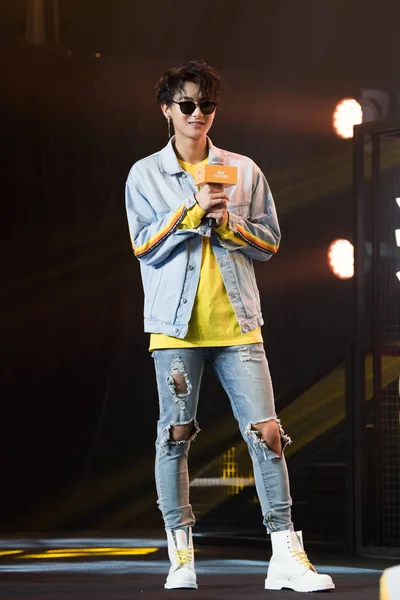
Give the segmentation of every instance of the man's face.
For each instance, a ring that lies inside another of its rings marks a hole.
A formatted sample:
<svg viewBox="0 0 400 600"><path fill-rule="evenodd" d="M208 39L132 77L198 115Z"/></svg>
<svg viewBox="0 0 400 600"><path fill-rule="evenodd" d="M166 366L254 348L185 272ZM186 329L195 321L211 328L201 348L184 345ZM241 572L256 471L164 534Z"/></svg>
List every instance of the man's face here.
<svg viewBox="0 0 400 600"><path fill-rule="evenodd" d="M169 108L165 104L162 108L165 116L170 116L174 126L175 133L177 140L185 138L195 140L200 140L205 137L212 125L215 115L215 111L210 114L203 114L199 106L196 106L192 114L182 114L179 104L173 103ZM204 100L210 100L206 98L199 97L199 85L192 82L185 82L181 90L175 94L174 102L189 101L199 103Z"/></svg>

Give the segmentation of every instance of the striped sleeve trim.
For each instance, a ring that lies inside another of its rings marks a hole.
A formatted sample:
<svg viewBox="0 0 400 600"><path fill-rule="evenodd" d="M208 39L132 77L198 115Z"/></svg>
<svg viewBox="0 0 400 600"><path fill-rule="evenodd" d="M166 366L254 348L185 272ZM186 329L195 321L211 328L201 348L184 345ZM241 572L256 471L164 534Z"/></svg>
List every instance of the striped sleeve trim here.
<svg viewBox="0 0 400 600"><path fill-rule="evenodd" d="M228 241L241 246L247 246L248 244L243 240L241 236L233 231L228 227L226 222L224 225L218 228L214 228L217 233L223 240Z"/></svg>
<svg viewBox="0 0 400 600"><path fill-rule="evenodd" d="M237 224L237 231L240 236L250 245L265 252L272 253L276 253L279 247L279 243L275 245L260 239L256 236L247 231L241 226Z"/></svg>
<svg viewBox="0 0 400 600"><path fill-rule="evenodd" d="M167 238L171 234L172 234L179 224L183 219L186 213L186 207L183 203L179 208L173 215L168 223L155 235L148 240L142 245L138 247L134 247L134 253L136 257L142 257L153 250Z"/></svg>

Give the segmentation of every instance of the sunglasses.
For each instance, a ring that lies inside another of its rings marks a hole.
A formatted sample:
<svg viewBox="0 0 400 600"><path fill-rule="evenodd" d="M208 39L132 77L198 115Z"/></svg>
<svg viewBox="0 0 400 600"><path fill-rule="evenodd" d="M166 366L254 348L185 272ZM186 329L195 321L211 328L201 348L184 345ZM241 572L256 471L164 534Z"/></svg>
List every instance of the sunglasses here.
<svg viewBox="0 0 400 600"><path fill-rule="evenodd" d="M218 103L206 100L199 103L196 103L192 101L183 101L179 102L173 101L173 103L178 104L182 113L186 115L191 115L195 110L197 106L198 106L203 114L207 115L212 114L215 110Z"/></svg>

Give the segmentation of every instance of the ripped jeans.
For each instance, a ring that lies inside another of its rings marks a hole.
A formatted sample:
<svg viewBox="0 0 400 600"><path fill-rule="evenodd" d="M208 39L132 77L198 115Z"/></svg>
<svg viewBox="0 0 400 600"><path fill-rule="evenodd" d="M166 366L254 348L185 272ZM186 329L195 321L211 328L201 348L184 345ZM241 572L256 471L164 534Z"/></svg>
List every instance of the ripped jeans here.
<svg viewBox="0 0 400 600"><path fill-rule="evenodd" d="M284 433L276 416L272 384L267 360L262 342L243 346L183 348L155 350L152 354L155 364L160 407L160 415L157 432L155 473L159 507L162 513L166 529L174 530L194 526L195 520L189 500L188 454L191 442L199 431L196 419L200 385L205 361L211 363L230 400L234 416L238 422L241 433L248 446L253 465L256 488L262 511L264 523L269 533L293 528L291 521L291 501L287 468L283 449L290 440ZM282 447L281 457L270 450L252 425L276 419L280 428ZM171 426L193 424L190 440L172 441ZM185 384L181 393L176 391L173 375L180 375Z"/></svg>

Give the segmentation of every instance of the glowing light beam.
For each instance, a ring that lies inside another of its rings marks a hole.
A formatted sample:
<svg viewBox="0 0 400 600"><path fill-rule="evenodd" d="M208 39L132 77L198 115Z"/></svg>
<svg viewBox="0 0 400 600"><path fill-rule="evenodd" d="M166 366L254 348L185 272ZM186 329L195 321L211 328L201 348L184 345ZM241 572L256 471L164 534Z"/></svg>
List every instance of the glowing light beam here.
<svg viewBox="0 0 400 600"><path fill-rule="evenodd" d="M341 279L348 279L353 277L354 273L354 248L352 243L344 239L337 239L330 244L328 251L328 262L330 269L335 276Z"/></svg>

